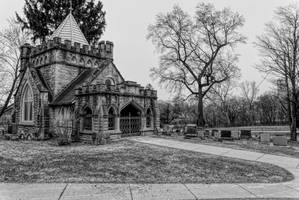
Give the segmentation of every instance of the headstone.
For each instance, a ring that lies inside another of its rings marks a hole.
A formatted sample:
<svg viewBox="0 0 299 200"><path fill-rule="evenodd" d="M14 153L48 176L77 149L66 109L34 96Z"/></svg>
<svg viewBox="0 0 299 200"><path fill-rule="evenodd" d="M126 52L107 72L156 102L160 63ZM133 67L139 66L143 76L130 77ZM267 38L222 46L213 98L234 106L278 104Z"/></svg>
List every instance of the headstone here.
<svg viewBox="0 0 299 200"><path fill-rule="evenodd" d="M263 143L269 143L270 141L270 134L268 133L261 133L260 136L260 142Z"/></svg>
<svg viewBox="0 0 299 200"><path fill-rule="evenodd" d="M232 134L233 133L229 130L221 130L220 134L221 132L221 138L231 138Z"/></svg>
<svg viewBox="0 0 299 200"><path fill-rule="evenodd" d="M204 133L204 136L208 138L212 135L210 135L210 130L208 130L206 129Z"/></svg>
<svg viewBox="0 0 299 200"><path fill-rule="evenodd" d="M241 130L240 135L240 139L251 139L252 138L251 131L252 130Z"/></svg>
<svg viewBox="0 0 299 200"><path fill-rule="evenodd" d="M274 136L273 139L273 144L279 146L287 146L287 141L288 143L287 138L286 136Z"/></svg>
<svg viewBox="0 0 299 200"><path fill-rule="evenodd" d="M185 138L196 137L198 136L197 128L194 126L187 126L185 134L184 133Z"/></svg>
<svg viewBox="0 0 299 200"><path fill-rule="evenodd" d="M214 137L218 139L222 136L221 135L219 131L217 131L216 133L215 131Z"/></svg>
<svg viewBox="0 0 299 200"><path fill-rule="evenodd" d="M216 133L218 133L218 130L214 129L212 131L212 137L216 137Z"/></svg>
<svg viewBox="0 0 299 200"><path fill-rule="evenodd" d="M202 139L205 139L205 132L202 130L197 130L197 136Z"/></svg>
<svg viewBox="0 0 299 200"><path fill-rule="evenodd" d="M232 138L236 139L240 139L239 132L240 131L232 131Z"/></svg>
<svg viewBox="0 0 299 200"><path fill-rule="evenodd" d="M221 130L220 135L220 141L225 140L232 140L233 139L232 136L232 132L229 130Z"/></svg>

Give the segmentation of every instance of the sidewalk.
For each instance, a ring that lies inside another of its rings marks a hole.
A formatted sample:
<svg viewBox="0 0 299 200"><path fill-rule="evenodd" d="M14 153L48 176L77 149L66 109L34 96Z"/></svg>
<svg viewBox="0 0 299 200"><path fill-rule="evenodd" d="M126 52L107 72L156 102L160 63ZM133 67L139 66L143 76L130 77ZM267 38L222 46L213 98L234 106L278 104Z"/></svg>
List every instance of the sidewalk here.
<svg viewBox="0 0 299 200"><path fill-rule="evenodd" d="M277 165L286 169L295 175L294 181L274 184L8 184L0 183L0 200L90 200L147 200L192 199L239 198L299 198L299 159L292 158L232 149L177 141L148 137L135 137L130 140L144 143L199 152L253 161L258 161Z"/></svg>

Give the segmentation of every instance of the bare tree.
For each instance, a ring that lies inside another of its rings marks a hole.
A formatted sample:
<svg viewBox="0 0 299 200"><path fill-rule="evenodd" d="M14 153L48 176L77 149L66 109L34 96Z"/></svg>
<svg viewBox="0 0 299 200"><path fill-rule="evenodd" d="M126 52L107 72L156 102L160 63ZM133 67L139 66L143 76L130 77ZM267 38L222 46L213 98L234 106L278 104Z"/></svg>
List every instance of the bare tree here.
<svg viewBox="0 0 299 200"><path fill-rule="evenodd" d="M233 54L232 50L237 44L245 42L245 37L240 34L237 30L243 26L244 21L243 17L227 8L217 11L212 4L206 4L202 3L197 7L194 20L178 6L174 6L173 10L166 14L162 14L158 15L155 23L149 26L149 32L148 37L158 49L161 55L159 67L152 69L152 75L156 78L169 89L174 92L183 94L186 90L189 95L187 98L191 96L196 96L198 104L198 118L197 122L199 126L204 126L203 103L204 97L215 84L219 84L235 76L238 70L236 64L238 56Z"/></svg>
<svg viewBox="0 0 299 200"><path fill-rule="evenodd" d="M257 46L261 53L262 59L262 63L259 67L260 70L266 73L270 73L279 79L283 79L285 83L287 93L287 97L289 104L288 108L291 117L290 118L291 140L296 141L297 139L297 135L296 131L297 125L297 92L296 90L298 82L298 54L299 20L299 8L294 4L284 7L279 7L275 13L275 21L270 22L266 25L266 29L264 34L258 37Z"/></svg>
<svg viewBox="0 0 299 200"><path fill-rule="evenodd" d="M2 116L9 103L10 103L17 84L19 75L20 57L20 53L19 49L21 45L25 44L29 39L29 32L23 32L20 25L16 23L13 19L8 19L9 24L8 28L7 28L0 32L0 77L2 78L0 82L0 88L1 100L3 104L2 108L0 111L0 117Z"/></svg>
<svg viewBox="0 0 299 200"><path fill-rule="evenodd" d="M232 112L231 105L230 103L233 96L233 91L236 87L235 82L231 81L233 80L229 80L227 81L226 81L221 84L216 85L211 89L209 93L206 97L224 114L227 121L227 125L230 126L232 121L232 117L231 112Z"/></svg>
<svg viewBox="0 0 299 200"><path fill-rule="evenodd" d="M257 99L259 90L257 85L255 81L250 82L246 81L245 81L241 83L240 87L242 95L246 108L248 120L249 124L253 124L255 120L254 105L255 100Z"/></svg>
<svg viewBox="0 0 299 200"><path fill-rule="evenodd" d="M256 108L258 116L260 119L260 123L263 124L268 125L272 125L276 123L278 110L280 106L278 98L271 92L267 92L269 93L264 93L263 95L259 96L257 101L256 104Z"/></svg>

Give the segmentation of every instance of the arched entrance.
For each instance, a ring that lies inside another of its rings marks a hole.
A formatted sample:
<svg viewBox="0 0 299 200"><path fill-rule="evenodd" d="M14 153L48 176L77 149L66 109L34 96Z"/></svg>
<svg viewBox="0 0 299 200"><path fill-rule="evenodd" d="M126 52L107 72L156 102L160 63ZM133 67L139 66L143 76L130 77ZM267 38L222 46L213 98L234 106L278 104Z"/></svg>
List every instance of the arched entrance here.
<svg viewBox="0 0 299 200"><path fill-rule="evenodd" d="M82 130L85 131L92 131L92 110L88 107L86 107L83 112L83 116L82 114L83 119Z"/></svg>
<svg viewBox="0 0 299 200"><path fill-rule="evenodd" d="M122 109L120 113L120 128L123 137L128 136L132 136L139 135L142 133L140 132L141 126L141 110L136 106L131 103Z"/></svg>

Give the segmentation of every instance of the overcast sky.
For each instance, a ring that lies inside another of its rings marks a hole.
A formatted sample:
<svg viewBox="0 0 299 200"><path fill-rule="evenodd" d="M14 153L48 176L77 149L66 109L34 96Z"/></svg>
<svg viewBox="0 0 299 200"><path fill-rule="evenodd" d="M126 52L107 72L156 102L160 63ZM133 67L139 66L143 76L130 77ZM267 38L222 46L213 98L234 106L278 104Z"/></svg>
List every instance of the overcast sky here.
<svg viewBox="0 0 299 200"><path fill-rule="evenodd" d="M115 46L114 51L114 62L125 78L125 79L135 81L143 85L150 83L158 90L159 98L165 100L171 97L170 93L162 89L157 83L157 81L151 79L149 69L158 65L158 59L159 55L155 52L155 49L151 42L146 40L147 30L148 25L154 22L155 18L158 13L165 13L171 10L173 5L177 4L192 15L199 2L210 2L214 4L218 10L229 6L233 11L237 11L245 17L245 24L241 31L248 39L247 44L240 46L237 50L240 55L239 67L242 73L242 80L255 81L260 84L264 75L260 74L253 66L259 62L258 53L253 44L257 35L263 33L265 23L269 22L273 17L274 10L279 6L287 5L294 2L298 3L299 0L239 0L166 0L102 0L106 14L107 27L102 39L113 41ZM1 29L7 25L6 20L8 17L13 16L16 11L21 12L24 4L24 0L2 0L0 8L0 27ZM267 81L263 81L260 87L261 92L269 90L271 86Z"/></svg>

